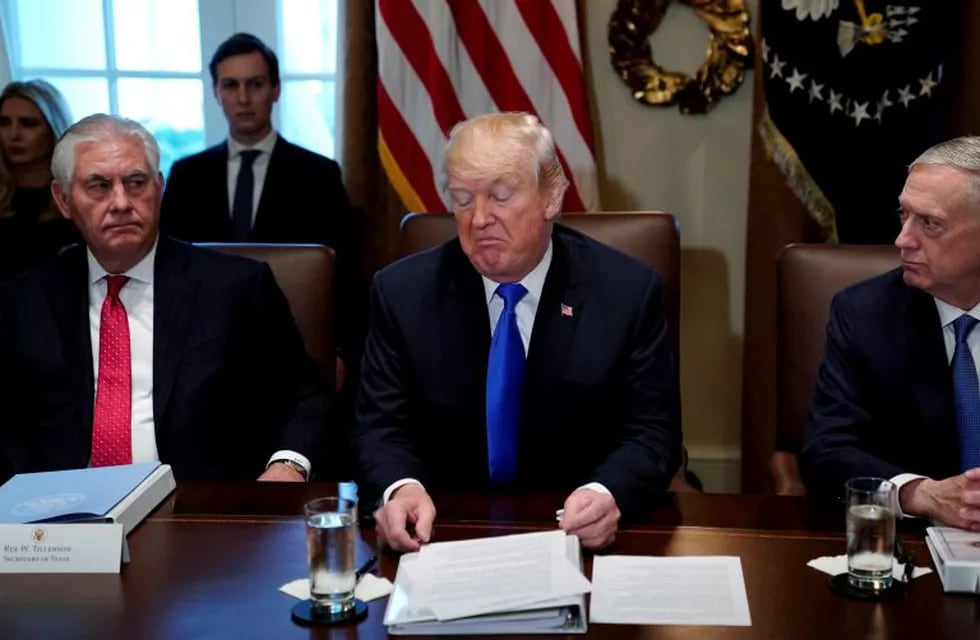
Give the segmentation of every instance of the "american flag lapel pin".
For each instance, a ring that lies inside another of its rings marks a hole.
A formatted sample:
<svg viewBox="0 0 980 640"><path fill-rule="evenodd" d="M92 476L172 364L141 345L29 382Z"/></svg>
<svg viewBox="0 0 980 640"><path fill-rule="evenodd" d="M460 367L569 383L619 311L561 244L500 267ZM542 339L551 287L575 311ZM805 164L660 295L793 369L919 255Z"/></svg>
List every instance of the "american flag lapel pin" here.
<svg viewBox="0 0 980 640"><path fill-rule="evenodd" d="M571 318L573 317L573 308L569 305L562 303L560 305L561 316Z"/></svg>

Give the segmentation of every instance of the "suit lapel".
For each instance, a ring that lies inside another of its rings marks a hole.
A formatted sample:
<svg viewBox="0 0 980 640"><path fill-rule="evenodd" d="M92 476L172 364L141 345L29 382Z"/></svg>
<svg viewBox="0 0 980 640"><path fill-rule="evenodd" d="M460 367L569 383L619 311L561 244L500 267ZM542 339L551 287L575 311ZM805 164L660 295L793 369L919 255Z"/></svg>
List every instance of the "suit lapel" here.
<svg viewBox="0 0 980 640"><path fill-rule="evenodd" d="M89 316L87 252L80 244L60 260L52 278L48 282L47 298L50 302L59 331L63 354L71 379L75 404L79 409L79 423L78 427L79 449L84 452L84 460L88 460L90 452L94 394L94 379Z"/></svg>
<svg viewBox="0 0 980 640"><path fill-rule="evenodd" d="M228 226L230 231L231 206L229 201L228 184L228 148L227 141L213 147L208 166L210 175L206 180L202 179L201 184L207 184L209 189L213 189L213 202L221 204L213 209L215 214L220 213L222 219Z"/></svg>
<svg viewBox="0 0 980 640"><path fill-rule="evenodd" d="M459 380L449 381L453 386L459 385L459 389L469 389L480 396L482 406L485 389L485 382L490 342L489 318L482 279L469 262L456 240L447 252L447 258L443 266L444 272L439 281L447 283L447 294L443 311L447 326L456 327L456 331L446 332L441 351L445 370L460 373Z"/></svg>
<svg viewBox="0 0 980 640"><path fill-rule="evenodd" d="M214 179L210 182L218 187L218 199L225 205L218 210L222 212L222 220L230 221L227 223L231 225L231 202L228 201L228 140L220 146L215 154Z"/></svg>
<svg viewBox="0 0 980 640"><path fill-rule="evenodd" d="M153 391L153 402L154 418L158 428L163 417L184 349L198 287L198 281L191 275L185 247L161 235L158 246L154 274Z"/></svg>
<svg viewBox="0 0 980 640"><path fill-rule="evenodd" d="M906 292L903 312L907 325L906 341L909 357L908 369L911 373L915 399L921 413L925 429L931 438L946 440L951 437L950 443L957 449L950 369L946 353L938 311L931 296L908 286Z"/></svg>
<svg viewBox="0 0 980 640"><path fill-rule="evenodd" d="M187 206L193 206L193 214L196 218L189 231L188 240L211 242L230 241L233 235L228 187L228 146L226 141L207 149L202 156L202 161L195 166L194 170L200 172L201 176L195 176L194 185L185 184L183 190L193 190L185 195Z"/></svg>
<svg viewBox="0 0 980 640"><path fill-rule="evenodd" d="M256 212L253 228L253 233L275 222L275 204L280 200L277 196L280 192L278 186L288 178L285 174L289 165L288 159L290 143L284 140L282 136L278 135L271 154Z"/></svg>
<svg viewBox="0 0 980 640"><path fill-rule="evenodd" d="M574 339L585 303L578 281L579 276L575 256L575 239L555 232L552 237L553 245L552 262L547 274L535 318L529 349L526 373L526 380L553 380L561 377L574 344ZM535 395L526 392L526 397Z"/></svg>

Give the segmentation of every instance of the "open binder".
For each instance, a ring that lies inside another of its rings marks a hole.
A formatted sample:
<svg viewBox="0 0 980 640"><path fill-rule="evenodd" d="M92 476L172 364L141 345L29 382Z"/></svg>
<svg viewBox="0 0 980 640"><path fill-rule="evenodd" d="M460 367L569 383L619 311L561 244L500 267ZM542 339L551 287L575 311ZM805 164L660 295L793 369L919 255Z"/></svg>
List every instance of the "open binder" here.
<svg viewBox="0 0 980 640"><path fill-rule="evenodd" d="M431 607L418 604L411 575L413 567L420 563L420 552L402 555L383 622L391 635L439 635L444 634L463 635L502 634L558 634L585 633L587 629L585 593L581 593L516 605L509 609L451 619L439 619ZM566 559L580 574L582 566L580 544L577 536L566 536L564 540ZM447 545L456 543L437 543Z"/></svg>

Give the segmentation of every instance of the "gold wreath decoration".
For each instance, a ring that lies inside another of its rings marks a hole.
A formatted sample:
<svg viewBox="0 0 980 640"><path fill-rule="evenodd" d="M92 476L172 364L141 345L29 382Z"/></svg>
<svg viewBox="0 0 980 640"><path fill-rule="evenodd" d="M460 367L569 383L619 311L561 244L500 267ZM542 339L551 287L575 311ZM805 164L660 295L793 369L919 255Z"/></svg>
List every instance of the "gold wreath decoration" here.
<svg viewBox="0 0 980 640"><path fill-rule="evenodd" d="M661 23L671 0L620 0L609 21L608 41L613 66L636 100L650 105L667 106L678 104L681 112L687 114L707 113L723 96L732 94L743 83L745 67L754 61L754 49L746 0L679 0L690 8L708 25L710 38L705 59L694 77L684 73L666 70L654 63L649 38Z"/></svg>

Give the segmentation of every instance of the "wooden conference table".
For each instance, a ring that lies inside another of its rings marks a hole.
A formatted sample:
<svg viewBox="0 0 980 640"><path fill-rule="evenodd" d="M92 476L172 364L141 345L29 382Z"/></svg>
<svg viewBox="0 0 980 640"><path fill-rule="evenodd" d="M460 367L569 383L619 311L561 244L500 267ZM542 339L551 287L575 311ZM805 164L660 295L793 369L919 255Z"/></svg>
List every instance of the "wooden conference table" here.
<svg viewBox="0 0 980 640"><path fill-rule="evenodd" d="M382 621L386 599L371 602L367 619L358 625L310 629L293 624L288 613L296 600L277 591L280 585L306 575L304 526L300 515L304 501L336 492L336 485L184 484L129 536L132 560L119 575L0 575L0 638L328 638L332 640L372 640L387 637ZM827 576L804 566L810 558L844 552L843 513L794 498L699 494L666 495L648 520L621 532L610 553L656 555L736 555L741 558L752 619L752 627L589 625L588 639L774 639L927 638L931 640L980 638L980 597L944 594L935 574L915 580L903 598L883 604L848 601L828 591ZM439 496L436 539L447 540L546 529L554 526L554 510L563 496L504 498ZM919 564L932 565L919 533L905 537ZM375 542L374 531L363 528L360 555L368 558ZM392 578L398 558L383 553L379 573Z"/></svg>

